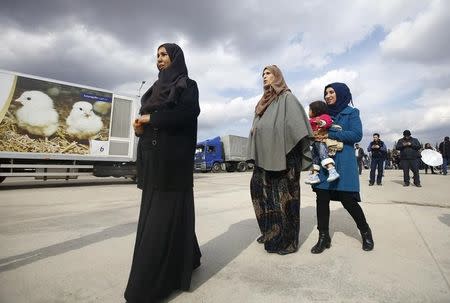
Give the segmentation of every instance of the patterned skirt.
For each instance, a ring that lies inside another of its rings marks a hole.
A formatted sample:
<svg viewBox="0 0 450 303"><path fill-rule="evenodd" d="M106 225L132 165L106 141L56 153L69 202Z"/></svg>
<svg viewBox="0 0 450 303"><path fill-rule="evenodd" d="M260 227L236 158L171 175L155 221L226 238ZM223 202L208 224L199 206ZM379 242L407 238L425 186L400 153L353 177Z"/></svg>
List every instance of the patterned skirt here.
<svg viewBox="0 0 450 303"><path fill-rule="evenodd" d="M282 250L289 252L295 252L298 248L298 240L300 224L300 184L299 184L301 168L298 150L296 149L287 154L287 169L282 171L269 171L265 170L260 167L255 166L250 184L251 197L258 224L263 238L265 249L269 252L278 252Z"/></svg>

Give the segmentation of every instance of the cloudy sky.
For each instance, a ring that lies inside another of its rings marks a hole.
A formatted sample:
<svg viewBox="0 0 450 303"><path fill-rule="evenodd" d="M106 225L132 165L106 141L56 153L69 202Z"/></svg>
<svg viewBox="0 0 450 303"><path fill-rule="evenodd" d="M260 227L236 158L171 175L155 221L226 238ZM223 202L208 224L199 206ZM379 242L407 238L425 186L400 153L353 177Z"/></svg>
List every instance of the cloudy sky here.
<svg viewBox="0 0 450 303"><path fill-rule="evenodd" d="M354 103L361 111L365 137L362 144L367 144L373 132L379 132L390 147L406 128L422 142L440 142L444 135L449 135L450 119L450 1L442 0L345 0L265 1L249 0L205 1L85 0L43 0L37 1L3 0L0 12L0 69L4 69L102 88L135 96L143 79L147 82L142 91L157 79L155 54L157 46L164 42L177 42L184 50L190 77L198 82L201 108L199 139L228 134L247 136L255 105L262 93L261 73L265 65L276 64L282 69L289 87L305 107L312 101L323 98L323 86L336 81L347 83L352 90Z"/></svg>

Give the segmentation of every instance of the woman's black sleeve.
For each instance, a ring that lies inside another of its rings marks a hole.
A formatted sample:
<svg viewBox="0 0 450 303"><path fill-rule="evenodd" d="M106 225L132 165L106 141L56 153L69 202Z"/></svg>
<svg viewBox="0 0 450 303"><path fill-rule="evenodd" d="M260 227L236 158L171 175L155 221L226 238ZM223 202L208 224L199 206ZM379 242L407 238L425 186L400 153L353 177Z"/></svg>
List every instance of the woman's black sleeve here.
<svg viewBox="0 0 450 303"><path fill-rule="evenodd" d="M192 125L193 122L195 122L200 112L199 103L199 95L198 88L196 82L192 80L188 82L188 87L181 93L179 97L179 101L173 108L167 109L160 111L155 112L151 114L150 122L150 126L156 128L177 128L182 127L188 125Z"/></svg>

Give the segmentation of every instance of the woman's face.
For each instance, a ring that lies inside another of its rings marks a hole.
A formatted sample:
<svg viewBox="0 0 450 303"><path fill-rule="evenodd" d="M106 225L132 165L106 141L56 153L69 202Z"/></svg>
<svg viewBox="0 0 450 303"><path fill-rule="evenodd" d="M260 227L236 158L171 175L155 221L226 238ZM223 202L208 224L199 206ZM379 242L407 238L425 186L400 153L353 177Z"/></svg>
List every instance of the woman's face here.
<svg viewBox="0 0 450 303"><path fill-rule="evenodd" d="M325 93L325 100L328 105L331 105L336 103L336 94L333 88L331 87L327 87Z"/></svg>
<svg viewBox="0 0 450 303"><path fill-rule="evenodd" d="M264 87L271 85L274 81L275 80L275 76L269 71L271 70L265 69L263 72L263 83Z"/></svg>
<svg viewBox="0 0 450 303"><path fill-rule="evenodd" d="M309 110L309 113L308 114L310 118L313 118L314 116L313 112L310 108Z"/></svg>
<svg viewBox="0 0 450 303"><path fill-rule="evenodd" d="M157 67L159 70L163 70L167 68L171 64L171 60L165 48L166 47L161 47L158 49L157 56Z"/></svg>

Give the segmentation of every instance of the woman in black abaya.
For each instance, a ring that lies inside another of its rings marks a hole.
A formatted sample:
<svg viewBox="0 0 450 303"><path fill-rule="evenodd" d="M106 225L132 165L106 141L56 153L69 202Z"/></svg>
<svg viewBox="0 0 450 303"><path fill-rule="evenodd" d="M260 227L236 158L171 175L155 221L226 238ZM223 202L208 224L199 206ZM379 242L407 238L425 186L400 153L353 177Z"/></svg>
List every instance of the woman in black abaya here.
<svg viewBox="0 0 450 303"><path fill-rule="evenodd" d="M188 78L183 52L177 44L165 43L158 48L157 55L158 79L141 99L140 117L134 121L133 126L136 134L139 138L137 159L138 175L138 186L142 191L142 198L133 258L128 284L125 293L125 298L129 303L144 302L154 302L168 296L174 289L189 290L192 271L200 265L201 254L195 233L195 221L193 191L193 163L197 132L197 118L200 112L198 101L198 90L196 82Z"/></svg>

